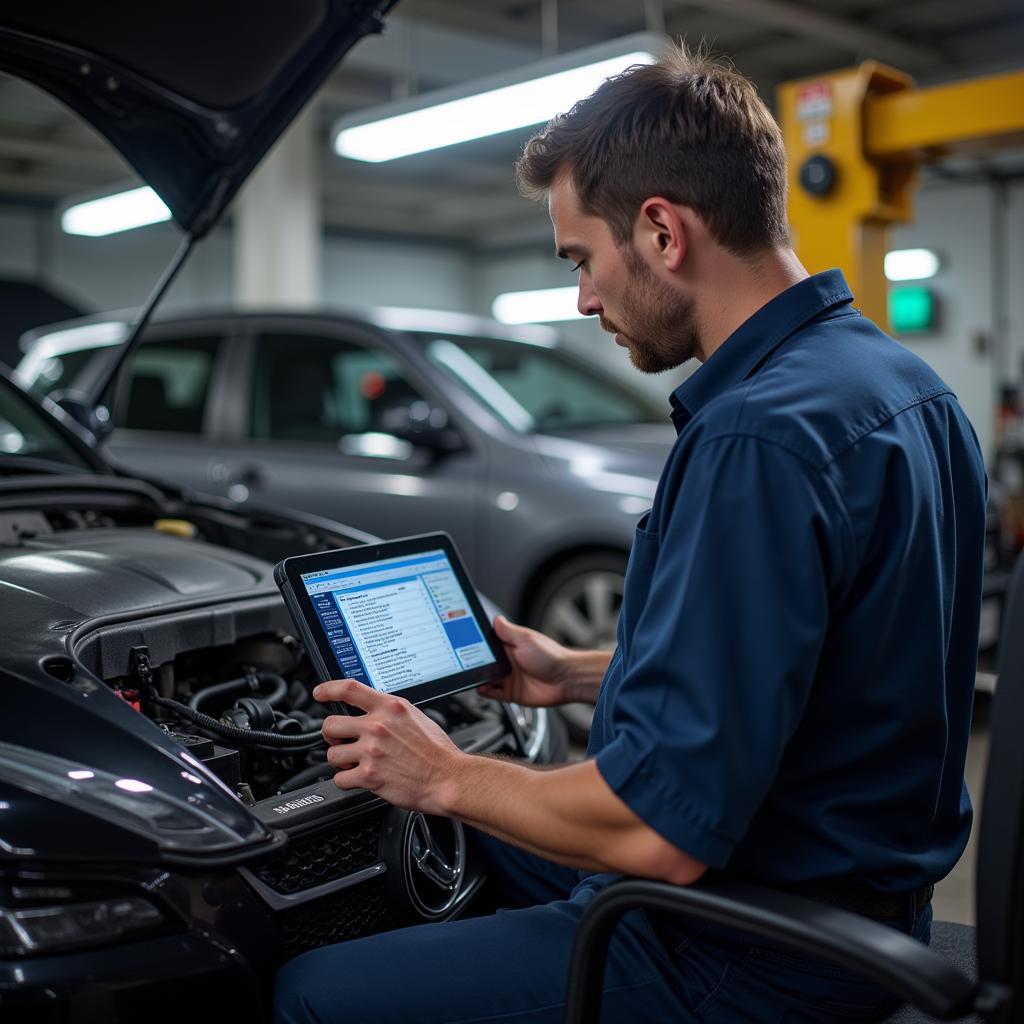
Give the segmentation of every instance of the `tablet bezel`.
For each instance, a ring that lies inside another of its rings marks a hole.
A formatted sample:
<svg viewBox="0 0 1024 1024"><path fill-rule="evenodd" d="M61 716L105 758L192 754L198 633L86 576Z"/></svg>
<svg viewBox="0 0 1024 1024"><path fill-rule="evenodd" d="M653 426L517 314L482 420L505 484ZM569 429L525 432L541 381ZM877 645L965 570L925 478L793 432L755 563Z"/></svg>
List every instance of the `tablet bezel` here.
<svg viewBox="0 0 1024 1024"><path fill-rule="evenodd" d="M417 705L503 678L511 669L503 645L496 635L452 538L444 531L285 558L275 569L275 578L282 590L287 586L293 600L286 603L293 617L300 615L303 622L296 621L307 644L312 640L318 656L311 658L324 680L344 677L301 577L305 573L335 569L442 549L445 553L495 661L454 674L391 692Z"/></svg>

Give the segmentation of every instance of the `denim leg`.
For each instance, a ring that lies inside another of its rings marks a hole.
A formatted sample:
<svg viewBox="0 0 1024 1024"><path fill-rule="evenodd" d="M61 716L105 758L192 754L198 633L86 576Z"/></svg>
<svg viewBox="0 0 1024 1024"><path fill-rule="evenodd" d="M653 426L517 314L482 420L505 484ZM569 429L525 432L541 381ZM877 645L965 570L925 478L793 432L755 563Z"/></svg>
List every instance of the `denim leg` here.
<svg viewBox="0 0 1024 1024"><path fill-rule="evenodd" d="M423 925L371 936L306 953L287 964L277 976L275 1024L561 1024L570 949L588 899L575 899L441 924ZM886 992L843 969L715 928L695 925L681 948L667 952L644 915L635 912L625 916L611 943L603 989L601 1024L842 1024L880 1020L894 1005ZM913 927L919 939L928 935L929 911Z"/></svg>
<svg viewBox="0 0 1024 1024"><path fill-rule="evenodd" d="M514 846L478 830L466 827L468 845L486 864L489 878L502 906L517 907L533 906L567 898L579 881L579 872L575 869L560 865Z"/></svg>
<svg viewBox="0 0 1024 1024"><path fill-rule="evenodd" d="M278 975L274 1019L279 1024L407 1024L562 1024L569 955L580 918L592 893L585 888L568 901L563 896L577 884L578 873L473 830L470 838L506 900L524 909L502 910L489 916L401 929L310 951L287 964ZM605 978L601 1024L695 1024L823 1024L880 1019L893 1003L887 993L849 972L722 929L673 921L668 942L665 930L637 912L625 916L611 943ZM931 908L892 925L926 942L930 934Z"/></svg>
<svg viewBox="0 0 1024 1024"><path fill-rule="evenodd" d="M275 999L275 1024L518 1024L562 1024L569 955L586 900L576 899L516 910L502 910L490 916L406 928L318 949L293 959L278 975ZM665 953L641 914L630 914L619 928L611 945L604 987L602 1024L652 1024L692 1022L665 976Z"/></svg>

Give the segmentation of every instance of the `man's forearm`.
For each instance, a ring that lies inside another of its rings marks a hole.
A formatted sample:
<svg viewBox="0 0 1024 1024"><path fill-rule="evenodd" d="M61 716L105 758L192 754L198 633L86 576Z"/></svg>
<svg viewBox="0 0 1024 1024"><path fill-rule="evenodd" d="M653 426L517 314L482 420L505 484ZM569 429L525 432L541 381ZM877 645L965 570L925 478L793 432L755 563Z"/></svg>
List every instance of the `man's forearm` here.
<svg viewBox="0 0 1024 1024"><path fill-rule="evenodd" d="M512 813L510 794L514 792L517 800L531 800L535 781L529 776L541 774L538 769L503 758L478 755L466 767L467 773L445 801L445 813L495 837L542 857L568 866L592 870L605 870L604 866L592 860L573 843L566 843L566 836L556 837L540 824L549 816L540 809L534 828L527 819L535 816ZM547 773L561 775L565 767L549 769Z"/></svg>
<svg viewBox="0 0 1024 1024"><path fill-rule="evenodd" d="M473 826L548 859L585 870L610 871L643 875L687 884L698 878L704 867L657 835L614 794L600 775L595 762L587 761L549 770L539 770L511 761L479 755L463 755L449 778L441 799L444 812Z"/></svg>
<svg viewBox="0 0 1024 1024"><path fill-rule="evenodd" d="M440 726L402 698L379 692L351 678L320 683L313 691L317 701L341 700L366 712L360 716L331 715L324 722L323 735L330 745L326 759L336 770L335 785L342 789L365 788L398 807L455 817L557 862L586 869L615 871L686 884L700 877L705 866L665 839L638 816L606 783L593 760L541 771L520 763L462 752Z"/></svg>
<svg viewBox="0 0 1024 1024"><path fill-rule="evenodd" d="M589 650L585 651L573 651L569 660L563 686L567 702L597 702L601 684L611 659L613 652L605 650Z"/></svg>

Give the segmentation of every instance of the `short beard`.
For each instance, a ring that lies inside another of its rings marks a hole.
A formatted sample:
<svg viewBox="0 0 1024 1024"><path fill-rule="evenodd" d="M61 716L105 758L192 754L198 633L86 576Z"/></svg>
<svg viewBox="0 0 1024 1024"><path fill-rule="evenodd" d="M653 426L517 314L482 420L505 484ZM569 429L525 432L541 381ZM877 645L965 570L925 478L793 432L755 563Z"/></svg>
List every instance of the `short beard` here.
<svg viewBox="0 0 1024 1024"><path fill-rule="evenodd" d="M627 244L623 253L629 274L626 297L623 304L622 327L602 318L601 323L604 329L618 334L627 342L630 359L634 366L643 373L656 374L675 368L699 354L701 340L692 298L682 296L668 284L660 280L643 261L632 246Z"/></svg>

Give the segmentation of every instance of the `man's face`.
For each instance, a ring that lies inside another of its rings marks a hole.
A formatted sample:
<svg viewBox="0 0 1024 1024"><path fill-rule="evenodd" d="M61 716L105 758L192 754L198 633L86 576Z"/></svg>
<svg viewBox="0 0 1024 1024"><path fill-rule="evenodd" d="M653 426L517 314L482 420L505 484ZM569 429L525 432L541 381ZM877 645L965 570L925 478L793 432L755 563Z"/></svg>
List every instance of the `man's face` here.
<svg viewBox="0 0 1024 1024"><path fill-rule="evenodd" d="M608 224L602 219L583 212L569 177L563 174L553 185L549 194L549 212L554 227L556 247L559 257L571 260L579 273L578 310L585 316L597 315L604 330L614 334L616 343L629 349L631 362L644 373L658 373L678 366L699 352L699 339L693 300L658 276L631 244L624 248L617 245Z"/></svg>

